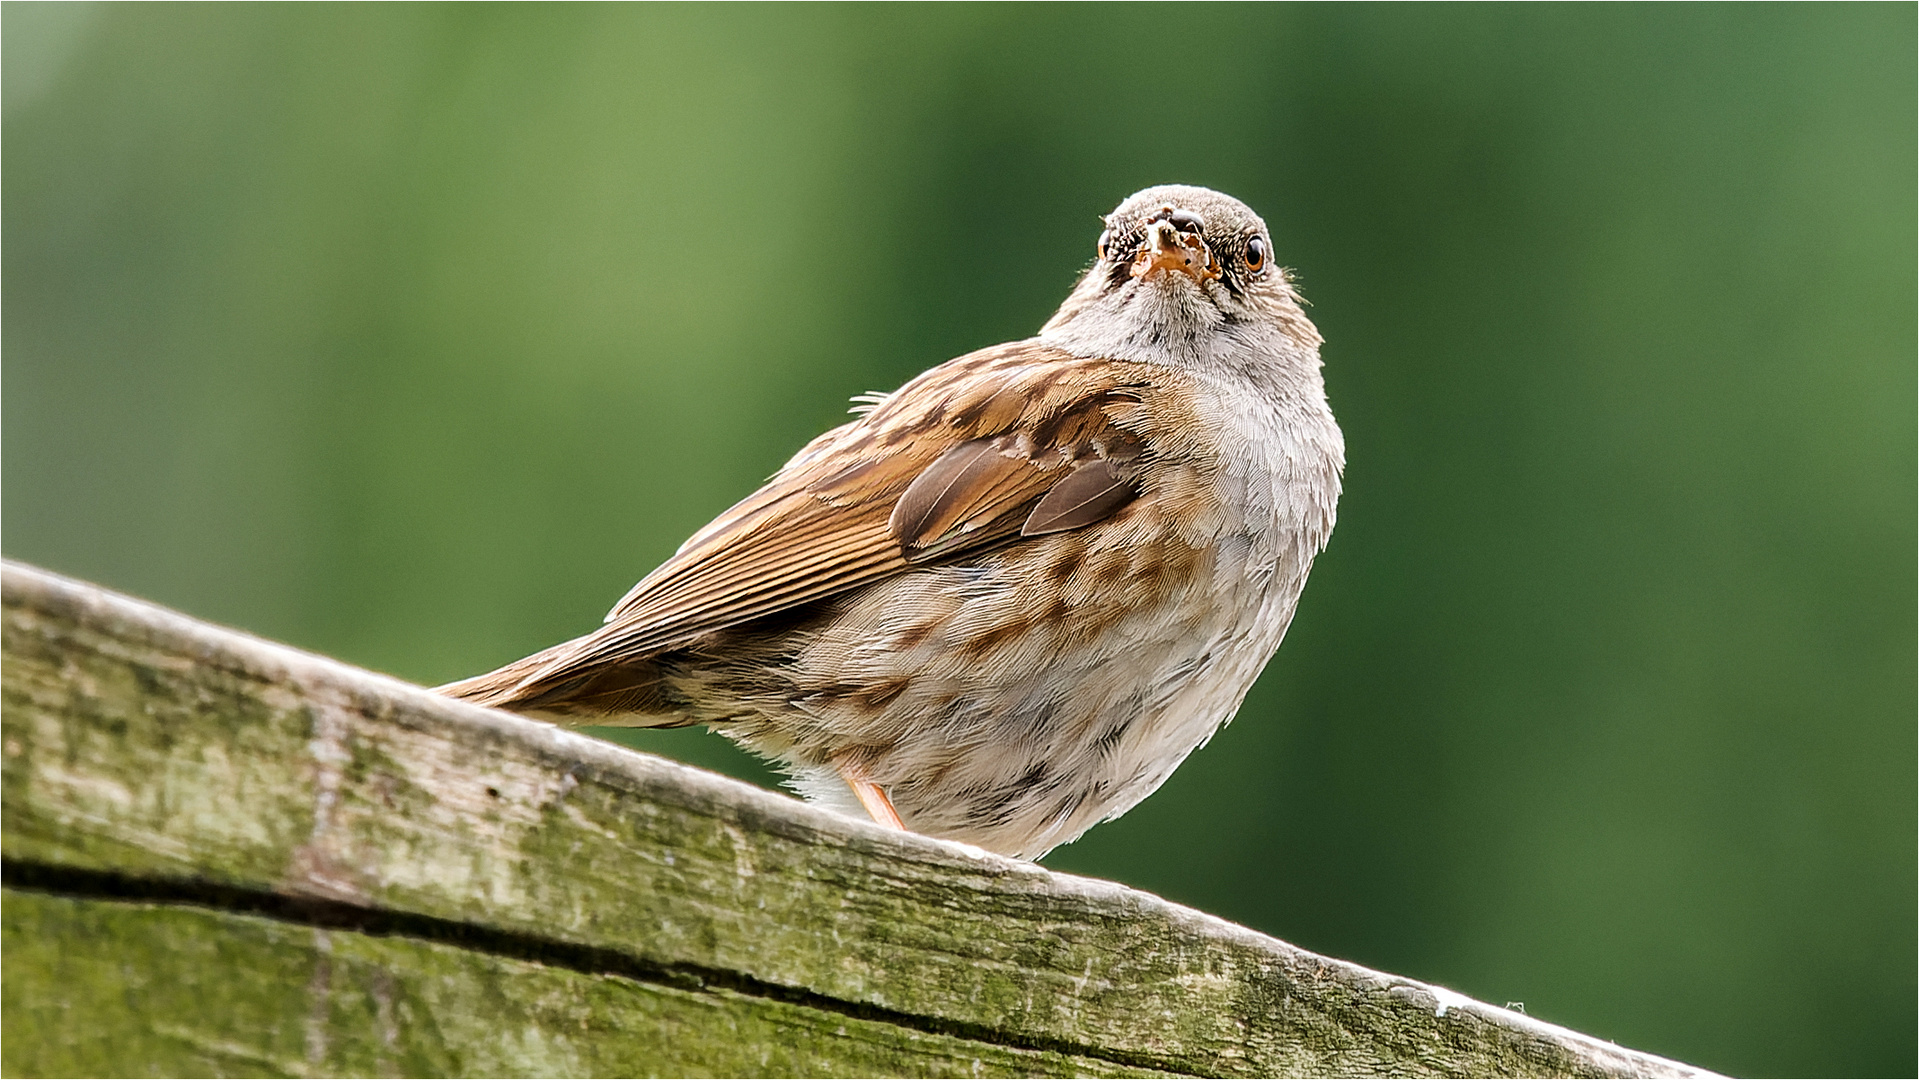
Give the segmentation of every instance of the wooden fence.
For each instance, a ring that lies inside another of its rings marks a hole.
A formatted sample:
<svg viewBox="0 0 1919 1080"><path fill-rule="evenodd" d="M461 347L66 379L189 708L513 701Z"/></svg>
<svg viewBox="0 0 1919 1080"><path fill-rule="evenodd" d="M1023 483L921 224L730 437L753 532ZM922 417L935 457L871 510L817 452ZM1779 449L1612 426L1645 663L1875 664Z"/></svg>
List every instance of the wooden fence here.
<svg viewBox="0 0 1919 1080"><path fill-rule="evenodd" d="M4 642L0 1063L6 1075L453 1074L482 1075L1710 1075L1416 982L1323 957L1137 891L843 818L757 788L556 728L443 699L417 687L223 629L17 563L3 566Z"/></svg>

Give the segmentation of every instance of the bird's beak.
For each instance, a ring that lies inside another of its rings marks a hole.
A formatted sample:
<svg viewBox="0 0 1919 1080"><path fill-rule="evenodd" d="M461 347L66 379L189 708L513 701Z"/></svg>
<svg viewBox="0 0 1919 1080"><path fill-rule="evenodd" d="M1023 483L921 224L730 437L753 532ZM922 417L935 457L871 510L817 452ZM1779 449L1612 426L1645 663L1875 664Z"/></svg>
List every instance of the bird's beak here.
<svg viewBox="0 0 1919 1080"><path fill-rule="evenodd" d="M1208 246L1197 232L1185 234L1165 219L1148 224L1144 240L1131 268L1132 278L1141 278L1158 269L1179 270L1198 280L1218 278L1219 271Z"/></svg>

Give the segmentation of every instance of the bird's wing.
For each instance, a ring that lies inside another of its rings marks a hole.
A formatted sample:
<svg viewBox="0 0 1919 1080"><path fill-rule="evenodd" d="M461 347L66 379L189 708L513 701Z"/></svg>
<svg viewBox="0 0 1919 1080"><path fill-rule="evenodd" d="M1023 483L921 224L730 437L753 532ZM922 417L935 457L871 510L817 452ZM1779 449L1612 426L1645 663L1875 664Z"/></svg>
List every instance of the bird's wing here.
<svg viewBox="0 0 1919 1080"><path fill-rule="evenodd" d="M589 671L685 644L704 634L853 589L917 567L953 561L1028 536L1079 528L1116 512L1137 496L1147 419L1141 393L1154 373L1145 366L1077 357L1030 341L980 351L934 368L888 397L866 415L813 441L764 486L697 533L614 607L603 629L561 648L520 679L522 687L551 686Z"/></svg>

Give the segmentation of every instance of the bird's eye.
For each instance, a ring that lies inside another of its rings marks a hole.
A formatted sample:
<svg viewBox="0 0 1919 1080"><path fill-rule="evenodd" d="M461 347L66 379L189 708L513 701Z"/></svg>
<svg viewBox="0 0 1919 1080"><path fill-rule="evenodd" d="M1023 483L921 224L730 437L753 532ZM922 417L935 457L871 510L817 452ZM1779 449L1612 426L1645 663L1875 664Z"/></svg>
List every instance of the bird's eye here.
<svg viewBox="0 0 1919 1080"><path fill-rule="evenodd" d="M1245 255L1246 265L1251 272L1258 273L1265 268L1268 257L1266 244L1263 239L1255 237L1247 245Z"/></svg>
<svg viewBox="0 0 1919 1080"><path fill-rule="evenodd" d="M1108 250L1110 235L1110 230L1101 232L1097 245L1097 251L1099 258L1104 259L1108 258Z"/></svg>

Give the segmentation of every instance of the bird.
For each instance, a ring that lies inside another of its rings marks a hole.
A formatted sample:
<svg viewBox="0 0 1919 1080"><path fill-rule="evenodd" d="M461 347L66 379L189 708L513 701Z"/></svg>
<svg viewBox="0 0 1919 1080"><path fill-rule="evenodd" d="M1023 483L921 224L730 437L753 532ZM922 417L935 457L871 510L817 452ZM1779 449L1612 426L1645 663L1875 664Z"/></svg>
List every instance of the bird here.
<svg viewBox="0 0 1919 1080"><path fill-rule="evenodd" d="M803 797L830 809L1021 859L1034 859L1135 807L1231 718L1285 636L1310 570L1333 530L1345 463L1344 440L1326 398L1318 334L1290 272L1277 266L1268 225L1244 202L1204 187L1170 184L1137 191L1105 216L1091 263L1038 334L939 363L890 393L858 396L851 421L813 439L759 488L698 531L614 606L599 629L439 690L450 696L560 724L659 727L707 726L776 764Z"/></svg>

